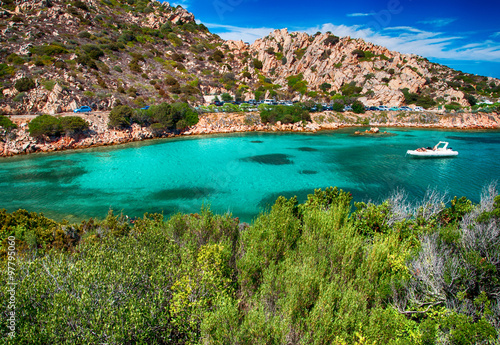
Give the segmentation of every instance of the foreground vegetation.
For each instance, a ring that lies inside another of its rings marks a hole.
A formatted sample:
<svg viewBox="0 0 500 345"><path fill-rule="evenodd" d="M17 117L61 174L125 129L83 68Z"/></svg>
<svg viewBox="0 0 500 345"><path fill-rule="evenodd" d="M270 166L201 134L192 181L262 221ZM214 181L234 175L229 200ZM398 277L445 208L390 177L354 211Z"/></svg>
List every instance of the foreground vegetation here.
<svg viewBox="0 0 500 345"><path fill-rule="evenodd" d="M400 344L494 344L499 342L500 198L492 186L484 193L480 205L473 205L467 198L453 199L446 208L440 196L430 192L418 205L409 204L403 193L396 193L381 205L356 203L351 210L351 195L335 188L314 192L303 205L295 199L279 198L269 211L256 218L252 225L243 224L227 215L215 215L205 208L197 215L176 215L168 220L157 214L148 214L134 221L110 212L104 221L88 220L78 225L54 222L41 215L20 210L12 213L0 212L1 257L5 271L9 235L16 237L16 338L9 342L18 344L48 343L67 344L81 343L136 344ZM2 337L9 332L6 323L8 294L6 274L1 276L0 293Z"/></svg>

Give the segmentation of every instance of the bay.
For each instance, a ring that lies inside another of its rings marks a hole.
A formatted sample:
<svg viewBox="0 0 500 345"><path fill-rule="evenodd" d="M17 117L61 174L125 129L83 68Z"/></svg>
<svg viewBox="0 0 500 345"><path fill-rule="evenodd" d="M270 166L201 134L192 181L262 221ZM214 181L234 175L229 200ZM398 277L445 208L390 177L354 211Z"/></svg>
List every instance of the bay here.
<svg viewBox="0 0 500 345"><path fill-rule="evenodd" d="M316 188L335 186L351 192L355 200L381 202L397 189L404 189L412 200L420 200L428 189L435 189L450 196L465 196L478 203L483 187L500 178L500 131L463 131L387 128L388 135L354 135L355 128L339 130L316 133L250 133L178 138L134 143L120 146L56 153L13 157L0 160L0 207L12 211L21 208L42 213L57 220L66 219L76 221L93 217L103 218L111 207L115 212L122 212L132 217L141 216L146 212L161 212L168 216L176 212L197 213L204 204L216 213L230 213L244 221L250 221L261 212L269 208L280 194L289 197L296 195L301 202ZM407 149L434 145L440 140L449 142L451 147L460 152L457 158L417 159L405 156Z"/></svg>

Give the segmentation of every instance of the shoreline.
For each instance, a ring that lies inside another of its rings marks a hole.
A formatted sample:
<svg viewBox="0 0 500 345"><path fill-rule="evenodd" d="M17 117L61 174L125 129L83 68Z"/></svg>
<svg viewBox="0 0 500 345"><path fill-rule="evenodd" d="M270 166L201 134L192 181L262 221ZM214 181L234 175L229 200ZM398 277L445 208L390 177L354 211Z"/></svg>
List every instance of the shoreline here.
<svg viewBox="0 0 500 345"><path fill-rule="evenodd" d="M500 117L497 113L485 114L479 114L463 113L451 115L440 115L439 121L432 123L412 122L402 121L396 116L388 117L385 122L375 121L369 121L380 114L371 113L358 115L350 113L342 115L343 121L333 122L324 122L326 116L329 121L337 114L330 112L315 113L311 115L313 121L305 125L301 123L291 124L283 124L279 122L273 125L260 123L260 116L254 113L208 113L201 116L198 124L187 130L178 134L164 132L159 135L155 134L148 128L133 124L129 129L119 130L107 128L107 119L109 112L102 112L85 115L78 115L89 122L90 128L90 134L77 136L64 136L52 141L45 141L41 142L29 136L27 123L26 119L31 116L19 116L15 121L19 128L14 130L16 137L11 139L0 141L0 157L8 157L38 153L86 149L107 146L112 146L141 141L176 137L199 136L218 134L260 132L265 133L282 132L309 133L346 128L377 127L388 128L439 129L458 130L500 130ZM363 123L352 123L356 121L363 120ZM414 117L408 120L414 121ZM413 114L420 116L424 114Z"/></svg>

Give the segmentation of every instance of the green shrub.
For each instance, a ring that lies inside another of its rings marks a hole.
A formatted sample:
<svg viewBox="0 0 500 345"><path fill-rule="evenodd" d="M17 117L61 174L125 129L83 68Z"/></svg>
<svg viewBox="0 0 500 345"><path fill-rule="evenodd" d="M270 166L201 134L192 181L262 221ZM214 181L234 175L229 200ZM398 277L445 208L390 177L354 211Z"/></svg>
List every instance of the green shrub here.
<svg viewBox="0 0 500 345"><path fill-rule="evenodd" d="M133 114L133 109L126 105L121 105L113 108L109 115L108 126L115 128L125 128L131 126L131 118Z"/></svg>
<svg viewBox="0 0 500 345"><path fill-rule="evenodd" d="M166 35L167 34L171 32L172 32L172 28L170 23L168 22L164 23L160 28L160 32Z"/></svg>
<svg viewBox="0 0 500 345"><path fill-rule="evenodd" d="M17 103L18 102L22 102L26 95L26 93L24 92L22 92L18 94L13 98L13 101Z"/></svg>
<svg viewBox="0 0 500 345"><path fill-rule="evenodd" d="M122 68L119 66L114 66L113 69L118 72L121 73L123 72Z"/></svg>
<svg viewBox="0 0 500 345"><path fill-rule="evenodd" d="M135 59L130 60L132 61L128 64L129 69L134 72L138 73L142 73L143 72L142 68L139 64L139 60Z"/></svg>
<svg viewBox="0 0 500 345"><path fill-rule="evenodd" d="M97 70L98 68L95 60L92 59L89 55L85 54L78 54L76 61L78 63L84 66Z"/></svg>
<svg viewBox="0 0 500 345"><path fill-rule="evenodd" d="M299 49L294 52L296 56L297 60L301 60L303 57L306 51L306 48L302 49Z"/></svg>
<svg viewBox="0 0 500 345"><path fill-rule="evenodd" d="M77 116L68 116L64 117L60 117L60 121L62 131L64 131L66 135L80 134L89 129L89 124L83 119Z"/></svg>
<svg viewBox="0 0 500 345"><path fill-rule="evenodd" d="M56 83L57 82L50 80L49 80L42 82L42 83L46 90L51 91L52 91Z"/></svg>
<svg viewBox="0 0 500 345"><path fill-rule="evenodd" d="M4 63L0 63L0 78L3 78L7 76L13 76L15 72L15 68Z"/></svg>
<svg viewBox="0 0 500 345"><path fill-rule="evenodd" d="M109 66L102 62L99 61L96 63L99 71L105 74L109 74L110 70Z"/></svg>
<svg viewBox="0 0 500 345"><path fill-rule="evenodd" d="M17 80L14 86L19 92L23 92L28 91L32 89L36 86L33 80L29 78L25 77L21 78L22 79Z"/></svg>
<svg viewBox="0 0 500 345"><path fill-rule="evenodd" d="M222 62L224 58L224 56L223 52L219 50L215 50L213 54L209 57L209 59L217 62Z"/></svg>
<svg viewBox="0 0 500 345"><path fill-rule="evenodd" d="M3 115L0 115L0 127L2 127L8 132L13 129L17 128L17 125L12 122L9 118Z"/></svg>
<svg viewBox="0 0 500 345"><path fill-rule="evenodd" d="M186 95L193 95L200 94L201 90L196 87L191 85L185 85L180 88L181 93L185 94Z"/></svg>
<svg viewBox="0 0 500 345"><path fill-rule="evenodd" d="M41 139L45 136L58 136L61 131L61 124L59 119L55 117L48 115L40 115L30 121L28 126L30 135L35 138Z"/></svg>
<svg viewBox="0 0 500 345"><path fill-rule="evenodd" d="M183 43L182 39L178 37L175 33L172 32L168 34L167 37L173 44L176 47L181 46Z"/></svg>
<svg viewBox="0 0 500 345"><path fill-rule="evenodd" d="M179 83L173 76L167 75L165 80L165 84L171 86L178 86L179 84Z"/></svg>
<svg viewBox="0 0 500 345"><path fill-rule="evenodd" d="M90 39L92 35L87 31L83 31L79 33L78 32L78 37L86 39Z"/></svg>
<svg viewBox="0 0 500 345"><path fill-rule="evenodd" d="M58 60L54 62L54 67L61 69L66 69L67 67L67 66L65 62L61 60Z"/></svg>
<svg viewBox="0 0 500 345"><path fill-rule="evenodd" d="M470 94L466 94L465 97L465 98L468 102L470 106L475 106L477 103L477 98Z"/></svg>
<svg viewBox="0 0 500 345"><path fill-rule="evenodd" d="M328 83L324 82L326 83L321 84L319 88L324 92L327 92L330 88L331 90L332 85Z"/></svg>
<svg viewBox="0 0 500 345"><path fill-rule="evenodd" d="M92 59L97 60L101 57L105 55L103 51L97 46L92 44L87 44L82 47L82 48L88 56Z"/></svg>
<svg viewBox="0 0 500 345"><path fill-rule="evenodd" d="M334 102L332 107L334 111L339 112L343 112L344 108L344 105L343 104L338 102Z"/></svg>
<svg viewBox="0 0 500 345"><path fill-rule="evenodd" d="M21 65L25 63L25 60L21 57L18 55L14 53L11 53L7 58L7 62L17 65Z"/></svg>
<svg viewBox="0 0 500 345"><path fill-rule="evenodd" d="M308 85L307 81L303 80L303 75L301 72L300 74L293 76L291 76L287 77L287 82L288 86L291 91L299 92L303 95L307 93L307 85Z"/></svg>
<svg viewBox="0 0 500 345"><path fill-rule="evenodd" d="M356 86L356 82L353 81L348 84L345 84L341 89L343 97L344 96L353 96L360 93L361 92L363 88L361 87Z"/></svg>
<svg viewBox="0 0 500 345"><path fill-rule="evenodd" d="M453 103L447 104L445 105L445 109L448 110L456 110L454 111L461 109L461 105L460 104L456 102L451 102Z"/></svg>
<svg viewBox="0 0 500 345"><path fill-rule="evenodd" d="M89 11L87 4L80 0L77 0L72 3L73 6L87 12Z"/></svg>
<svg viewBox="0 0 500 345"><path fill-rule="evenodd" d="M242 74L242 78L251 79L252 77L251 73L247 71L246 71Z"/></svg>
<svg viewBox="0 0 500 345"><path fill-rule="evenodd" d="M354 55L358 57L359 58L364 58L365 56L365 52L363 50L357 49L352 51L352 55Z"/></svg>
<svg viewBox="0 0 500 345"><path fill-rule="evenodd" d="M356 101L352 103L352 109L354 113L360 114L365 113L365 108L363 104L364 103L358 102L360 101Z"/></svg>
<svg viewBox="0 0 500 345"><path fill-rule="evenodd" d="M30 48L30 52L34 55L43 56L47 56L52 57L56 55L65 54L69 53L69 52L65 47L60 44L52 43L52 44L37 46Z"/></svg>
<svg viewBox="0 0 500 345"><path fill-rule="evenodd" d="M233 100L233 97L228 93L223 93L221 96L222 101L227 102L229 102Z"/></svg>
<svg viewBox="0 0 500 345"><path fill-rule="evenodd" d="M416 94L417 93L409 93L408 89L406 88L401 90L403 93L405 97L405 102L408 104L415 104L415 105L423 107L427 109L437 105L437 102L429 96Z"/></svg>
<svg viewBox="0 0 500 345"><path fill-rule="evenodd" d="M329 46L333 46L339 42L340 41L339 37L338 37L334 35L330 35L322 42L326 45Z"/></svg>
<svg viewBox="0 0 500 345"><path fill-rule="evenodd" d="M182 54L175 53L171 55L171 59L174 61L179 62L183 62L186 58L187 57L183 54Z"/></svg>
<svg viewBox="0 0 500 345"><path fill-rule="evenodd" d="M123 42L124 43L136 41L136 37L132 31L127 30L123 32L118 39L119 42Z"/></svg>
<svg viewBox="0 0 500 345"><path fill-rule="evenodd" d="M259 70L261 70L263 68L263 64L262 61L261 61L257 59L253 59L253 67Z"/></svg>

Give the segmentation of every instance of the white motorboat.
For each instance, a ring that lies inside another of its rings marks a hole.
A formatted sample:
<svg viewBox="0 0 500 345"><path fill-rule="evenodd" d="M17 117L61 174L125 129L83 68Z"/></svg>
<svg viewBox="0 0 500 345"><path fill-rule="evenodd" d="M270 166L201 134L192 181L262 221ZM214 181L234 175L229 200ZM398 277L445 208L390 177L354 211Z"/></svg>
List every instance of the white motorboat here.
<svg viewBox="0 0 500 345"><path fill-rule="evenodd" d="M432 148L421 148L414 150L408 150L406 154L416 157L450 157L457 156L459 152L455 151L448 147L448 142L441 141Z"/></svg>

